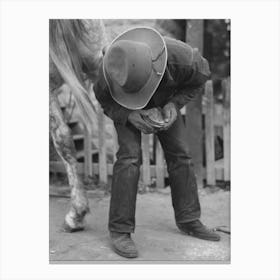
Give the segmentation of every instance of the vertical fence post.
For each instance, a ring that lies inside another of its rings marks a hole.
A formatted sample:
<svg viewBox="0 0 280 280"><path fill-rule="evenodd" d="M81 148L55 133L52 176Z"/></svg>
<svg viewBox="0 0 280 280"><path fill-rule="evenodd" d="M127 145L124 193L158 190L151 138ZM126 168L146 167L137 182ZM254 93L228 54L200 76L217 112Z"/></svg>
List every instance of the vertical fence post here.
<svg viewBox="0 0 280 280"><path fill-rule="evenodd" d="M230 80L229 78L227 79L222 81L222 87L224 95L224 108L223 119L224 123L223 128L223 141L224 161L224 181L230 181Z"/></svg>
<svg viewBox="0 0 280 280"><path fill-rule="evenodd" d="M207 185L215 185L216 181L215 180L215 153L214 136L215 138L214 129L214 107L213 88L213 84L211 80L207 80L205 87L205 92L208 102L206 106L205 119L205 133L206 155L206 177Z"/></svg>
<svg viewBox="0 0 280 280"><path fill-rule="evenodd" d="M91 139L92 141L91 133L85 125L84 128L84 171L85 177L91 176L93 175L92 160L92 144Z"/></svg>
<svg viewBox="0 0 280 280"><path fill-rule="evenodd" d="M98 129L99 157L99 178L100 182L105 183L107 183L107 166L106 147L106 141L105 132L106 134L105 127L105 117L103 113L103 111L100 105L98 103L97 107L98 125Z"/></svg>
<svg viewBox="0 0 280 280"><path fill-rule="evenodd" d="M156 144L156 182L157 188L164 188L165 184L164 183L164 157L162 148L160 143L157 137Z"/></svg>
<svg viewBox="0 0 280 280"><path fill-rule="evenodd" d="M203 154L202 150L203 144L202 112L202 95L200 91L193 100L193 101L188 103L187 107L186 114L187 123L186 128L188 135L187 139L188 145L192 153L192 161L194 165L194 170L197 177L197 183L198 187L203 186ZM204 47L204 37L205 31L204 24L204 20L200 19L188 19L186 22L186 41L190 46L194 48L198 48L199 52L203 55Z"/></svg>
<svg viewBox="0 0 280 280"><path fill-rule="evenodd" d="M143 161L142 168L142 174L143 182L145 186L149 186L151 184L151 180L150 163L150 154L149 149L150 145L149 141L150 139L150 135L142 133L142 157Z"/></svg>

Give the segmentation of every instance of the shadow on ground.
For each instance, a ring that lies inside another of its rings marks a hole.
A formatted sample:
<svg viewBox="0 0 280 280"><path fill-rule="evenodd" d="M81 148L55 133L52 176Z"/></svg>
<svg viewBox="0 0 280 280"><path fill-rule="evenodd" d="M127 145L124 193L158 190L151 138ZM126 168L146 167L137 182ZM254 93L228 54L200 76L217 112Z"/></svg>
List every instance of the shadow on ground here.
<svg viewBox="0 0 280 280"><path fill-rule="evenodd" d="M223 262L228 263L230 260L230 235L221 232L221 242L211 242L198 239L181 234L175 225L170 195L167 191L167 193L154 193L138 194L137 200L136 231L132 236L136 243L139 253L139 257L133 260L129 260L117 255L111 250L108 235L107 227L109 203L109 196L103 196L91 194L90 201L91 212L87 217L87 226L84 232L68 233L62 232L61 227L63 220L69 206L69 198L50 198L50 263L61 263L87 261L92 262L151 262L171 262L173 261L186 263L191 262ZM202 215L201 220L209 227L225 226L229 228L230 222L230 213L229 209L230 201L230 193L222 190L214 193L206 193L203 189L200 192L200 198L202 209Z"/></svg>

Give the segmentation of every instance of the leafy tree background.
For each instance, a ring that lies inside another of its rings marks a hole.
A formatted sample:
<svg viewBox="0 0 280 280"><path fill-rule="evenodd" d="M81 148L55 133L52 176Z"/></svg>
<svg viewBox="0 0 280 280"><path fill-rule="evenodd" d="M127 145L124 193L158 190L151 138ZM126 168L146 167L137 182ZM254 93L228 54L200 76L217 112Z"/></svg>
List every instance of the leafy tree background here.
<svg viewBox="0 0 280 280"><path fill-rule="evenodd" d="M212 72L212 79L217 79L224 78L230 76L230 20L226 19L219 19L215 20L205 20L204 25L204 55L209 61Z"/></svg>

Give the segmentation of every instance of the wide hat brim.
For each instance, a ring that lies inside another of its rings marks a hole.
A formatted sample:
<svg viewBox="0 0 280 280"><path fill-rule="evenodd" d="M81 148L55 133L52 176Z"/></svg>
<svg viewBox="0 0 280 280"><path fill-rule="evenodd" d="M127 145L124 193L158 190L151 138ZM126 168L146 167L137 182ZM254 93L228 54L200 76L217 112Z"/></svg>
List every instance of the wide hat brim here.
<svg viewBox="0 0 280 280"><path fill-rule="evenodd" d="M103 63L103 71L105 79L110 91L112 98L118 103L124 107L130 109L135 110L144 108L152 97L154 93L158 87L163 77L167 62L167 48L164 40L160 33L153 29L148 27L137 27L126 31L113 40L108 49L116 42L120 40L129 40L146 44L150 47L153 59L158 58L153 63L153 69L147 82L139 91L132 94L124 91L124 89L111 79L106 70L105 63Z"/></svg>

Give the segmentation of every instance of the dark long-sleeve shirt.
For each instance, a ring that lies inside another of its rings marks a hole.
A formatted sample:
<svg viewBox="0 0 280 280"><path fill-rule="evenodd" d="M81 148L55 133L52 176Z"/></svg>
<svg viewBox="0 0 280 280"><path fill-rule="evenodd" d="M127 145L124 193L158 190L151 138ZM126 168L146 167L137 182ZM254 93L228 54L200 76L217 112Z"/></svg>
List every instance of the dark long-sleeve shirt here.
<svg viewBox="0 0 280 280"><path fill-rule="evenodd" d="M162 107L169 102L173 102L178 109L180 109L196 96L196 95L203 87L205 83L210 76L210 72L208 63L206 59L202 57L198 50L193 48L187 44L177 40L166 37L165 38L168 53L167 66L162 81L148 104L144 109L158 106ZM100 67L100 74L97 82L94 87L94 91L97 99L103 108L105 114L115 122L124 125L131 110L125 108L117 103L111 96L103 74L102 67Z"/></svg>

